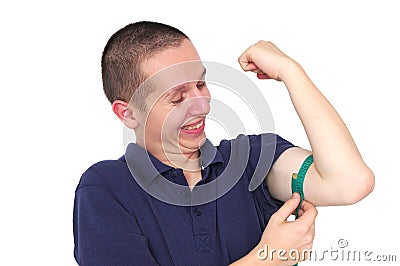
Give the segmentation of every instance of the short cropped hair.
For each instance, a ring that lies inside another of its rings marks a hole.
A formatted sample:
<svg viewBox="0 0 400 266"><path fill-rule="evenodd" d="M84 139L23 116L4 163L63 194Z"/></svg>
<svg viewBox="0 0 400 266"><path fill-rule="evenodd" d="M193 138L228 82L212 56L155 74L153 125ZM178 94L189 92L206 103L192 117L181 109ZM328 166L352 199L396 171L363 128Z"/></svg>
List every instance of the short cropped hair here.
<svg viewBox="0 0 400 266"><path fill-rule="evenodd" d="M112 103L116 100L122 100L128 102L142 83L148 78L144 72L143 67L143 63L155 54L168 48L180 46L185 39L189 39L183 32L171 26L161 23L146 21L142 21L130 24L119 30L110 37L104 49L101 62L103 86L104 92L109 101ZM145 91L139 90L135 97L136 107L141 110L146 110L146 106L144 102L145 97L150 93Z"/></svg>

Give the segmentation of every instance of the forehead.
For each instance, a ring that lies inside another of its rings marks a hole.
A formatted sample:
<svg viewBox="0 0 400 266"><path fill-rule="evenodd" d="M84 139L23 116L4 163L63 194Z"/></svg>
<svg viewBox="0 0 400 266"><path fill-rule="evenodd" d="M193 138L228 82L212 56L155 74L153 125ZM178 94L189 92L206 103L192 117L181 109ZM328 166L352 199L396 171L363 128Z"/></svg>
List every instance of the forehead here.
<svg viewBox="0 0 400 266"><path fill-rule="evenodd" d="M190 40L185 39L180 46L168 48L154 55L144 62L143 69L147 76L150 77L160 71L174 65L180 64L184 62L193 61L199 61L200 59L199 55L198 55L197 51Z"/></svg>
<svg viewBox="0 0 400 266"><path fill-rule="evenodd" d="M143 88L150 88L151 94L157 98L170 92L184 90L187 84L192 83L196 83L201 80L205 79L206 70L201 61L190 61L171 66L156 73L144 82Z"/></svg>
<svg viewBox="0 0 400 266"><path fill-rule="evenodd" d="M182 84L202 79L205 73L205 69L195 48L189 40L184 40L181 46L166 49L147 60L144 64L144 69L148 79L142 84L143 88L150 87L152 88L152 92L157 94L159 96L169 90Z"/></svg>

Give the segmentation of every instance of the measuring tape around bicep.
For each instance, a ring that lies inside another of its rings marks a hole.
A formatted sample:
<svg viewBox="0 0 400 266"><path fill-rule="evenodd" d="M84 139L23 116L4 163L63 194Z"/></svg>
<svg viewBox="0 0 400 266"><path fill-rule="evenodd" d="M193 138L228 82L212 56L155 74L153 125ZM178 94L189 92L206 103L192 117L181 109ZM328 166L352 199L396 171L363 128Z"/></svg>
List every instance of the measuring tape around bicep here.
<svg viewBox="0 0 400 266"><path fill-rule="evenodd" d="M304 161L301 166L298 173L293 173L292 176L292 181L291 185L292 189L292 193L296 192L300 194L300 202L296 209L295 214L295 218L297 219L299 215L299 211L301 207L304 197L303 187L304 181L305 176L310 166L313 162L313 156L309 155ZM297 264L293 265L297 266Z"/></svg>

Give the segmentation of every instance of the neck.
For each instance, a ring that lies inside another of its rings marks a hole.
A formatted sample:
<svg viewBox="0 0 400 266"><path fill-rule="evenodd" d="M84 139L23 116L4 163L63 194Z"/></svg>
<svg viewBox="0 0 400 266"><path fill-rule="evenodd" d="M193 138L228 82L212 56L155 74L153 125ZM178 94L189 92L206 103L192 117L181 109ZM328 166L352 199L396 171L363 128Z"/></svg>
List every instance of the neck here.
<svg viewBox="0 0 400 266"><path fill-rule="evenodd" d="M144 148L149 152L161 162L174 168L178 168L182 169L187 172L195 172L201 170L201 163L199 159L199 154L200 154L199 150L185 150L176 145L164 145L160 143L155 143L144 145L140 142L137 142L137 146L138 145Z"/></svg>
<svg viewBox="0 0 400 266"><path fill-rule="evenodd" d="M201 166L199 158L199 151L197 151L190 153L186 153L184 154L178 151L177 152L169 151L164 151L166 152L161 151L161 154L157 157L155 157L165 164L169 165L175 168L179 168L182 169L187 172L191 172L198 171L200 170Z"/></svg>

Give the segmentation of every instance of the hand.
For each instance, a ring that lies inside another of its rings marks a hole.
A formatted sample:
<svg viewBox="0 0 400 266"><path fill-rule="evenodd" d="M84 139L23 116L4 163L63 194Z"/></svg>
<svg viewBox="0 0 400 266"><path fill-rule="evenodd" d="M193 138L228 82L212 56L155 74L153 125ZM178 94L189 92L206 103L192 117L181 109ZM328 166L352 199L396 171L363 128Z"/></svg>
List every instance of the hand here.
<svg viewBox="0 0 400 266"><path fill-rule="evenodd" d="M284 72L289 65L297 64L294 60L289 57L280 50L271 42L260 41L255 44L251 46L246 50L242 54L239 58L238 61L241 67L245 71L251 71L257 74L258 79L273 79L278 81L282 81L284 76Z"/></svg>
<svg viewBox="0 0 400 266"><path fill-rule="evenodd" d="M299 214L299 218L297 220L288 222L287 219L290 215L294 213L296 208L300 201L300 197L298 193L294 193L292 198L285 202L285 203L275 214L271 216L270 220L263 234L260 242L258 248L262 248L268 254L263 254L271 265L291 265L308 258L306 257L302 257L304 249L305 250L311 251L313 241L315 234L315 220L317 215L317 211L315 207L307 201L303 201ZM281 254L281 258L287 258L287 260L283 260L278 257L278 251L281 249L285 250L286 254ZM295 255L299 254L299 260L292 260L289 255L295 256ZM271 250L277 250L273 255L273 261L270 256ZM297 249L297 254L290 252ZM268 250L264 249L268 246ZM306 255L310 253L305 252Z"/></svg>

